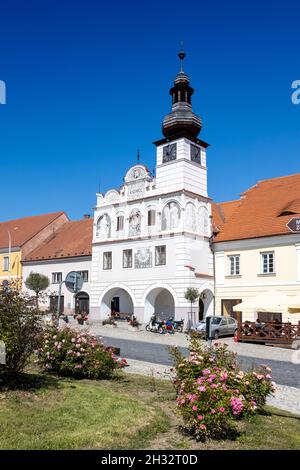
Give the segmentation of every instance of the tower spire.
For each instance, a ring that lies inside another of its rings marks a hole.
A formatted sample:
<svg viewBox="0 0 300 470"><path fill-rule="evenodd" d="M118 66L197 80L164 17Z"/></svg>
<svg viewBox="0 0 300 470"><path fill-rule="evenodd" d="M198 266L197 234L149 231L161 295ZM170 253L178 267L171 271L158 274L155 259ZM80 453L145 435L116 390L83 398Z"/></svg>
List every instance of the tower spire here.
<svg viewBox="0 0 300 470"><path fill-rule="evenodd" d="M184 73L183 66L183 61L186 55L184 50L183 47L183 42L181 41L180 45L180 49L178 55L178 56L180 60L180 73Z"/></svg>
<svg viewBox="0 0 300 470"><path fill-rule="evenodd" d="M192 97L194 90L190 85L189 77L186 74L183 69L183 61L186 55L181 42L181 47L178 56L180 60L180 72L175 76L174 84L169 93L172 97L172 108L171 113L165 116L162 126L162 130L165 137L170 138L176 138L182 136L189 138L196 138L201 130L202 126L201 118L194 113L192 109Z"/></svg>

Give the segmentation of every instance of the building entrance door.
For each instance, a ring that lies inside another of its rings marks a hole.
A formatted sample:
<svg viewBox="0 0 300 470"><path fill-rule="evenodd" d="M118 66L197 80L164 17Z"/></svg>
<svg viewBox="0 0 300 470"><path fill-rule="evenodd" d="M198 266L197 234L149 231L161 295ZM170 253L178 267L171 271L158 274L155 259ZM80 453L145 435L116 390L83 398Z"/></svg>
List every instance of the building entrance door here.
<svg viewBox="0 0 300 470"><path fill-rule="evenodd" d="M204 303L202 299L200 297L199 302L199 322L201 322L203 320L204 316Z"/></svg>
<svg viewBox="0 0 300 470"><path fill-rule="evenodd" d="M111 303L111 311L118 312L119 314L120 310L120 298L118 297L113 297Z"/></svg>

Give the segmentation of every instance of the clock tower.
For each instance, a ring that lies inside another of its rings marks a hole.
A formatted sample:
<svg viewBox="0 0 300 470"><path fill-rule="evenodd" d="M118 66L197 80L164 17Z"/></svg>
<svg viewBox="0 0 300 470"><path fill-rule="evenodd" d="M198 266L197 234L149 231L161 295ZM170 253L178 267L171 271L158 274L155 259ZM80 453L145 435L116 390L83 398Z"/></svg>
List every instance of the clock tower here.
<svg viewBox="0 0 300 470"><path fill-rule="evenodd" d="M201 118L194 113L192 109L192 97L194 90L190 85L189 79L183 69L183 61L185 57L185 53L181 50L178 55L180 60L180 70L175 78L173 87L169 91L172 98L172 108L171 113L167 114L164 119L162 125L162 130L164 138L155 142L157 150L156 185L158 190L173 191L180 191L185 190L199 196L207 197L207 184L206 151L208 144L198 138L202 125Z"/></svg>

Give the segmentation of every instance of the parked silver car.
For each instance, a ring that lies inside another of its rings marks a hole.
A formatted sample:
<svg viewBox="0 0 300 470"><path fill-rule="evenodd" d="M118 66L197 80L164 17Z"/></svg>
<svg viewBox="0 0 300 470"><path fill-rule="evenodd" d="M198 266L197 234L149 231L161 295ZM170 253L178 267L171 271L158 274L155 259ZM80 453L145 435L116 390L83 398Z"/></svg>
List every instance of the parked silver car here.
<svg viewBox="0 0 300 470"><path fill-rule="evenodd" d="M227 336L234 335L237 330L237 321L233 317L227 316L218 316L216 315L211 317L212 338L217 339L221 336ZM201 336L205 336L206 332L206 321L205 319L200 322L192 326L191 330L198 332Z"/></svg>

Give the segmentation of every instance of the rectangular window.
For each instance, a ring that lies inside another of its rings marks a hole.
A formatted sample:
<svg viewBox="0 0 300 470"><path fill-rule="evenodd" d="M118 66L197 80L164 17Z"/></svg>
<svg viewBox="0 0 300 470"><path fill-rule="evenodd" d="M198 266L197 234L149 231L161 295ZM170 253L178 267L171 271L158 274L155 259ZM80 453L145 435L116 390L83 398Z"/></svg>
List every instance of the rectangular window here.
<svg viewBox="0 0 300 470"><path fill-rule="evenodd" d="M229 275L231 276L235 276L240 275L240 255L232 255L228 257L229 261Z"/></svg>
<svg viewBox="0 0 300 470"><path fill-rule="evenodd" d="M123 251L123 268L132 268L133 264L133 256L132 249L128 249Z"/></svg>
<svg viewBox="0 0 300 470"><path fill-rule="evenodd" d="M103 269L106 270L111 270L112 268L112 252L104 252L103 255Z"/></svg>
<svg viewBox="0 0 300 470"><path fill-rule="evenodd" d="M148 226L154 226L156 223L156 211L152 209L148 211Z"/></svg>
<svg viewBox="0 0 300 470"><path fill-rule="evenodd" d="M162 246L156 246L155 249L155 265L157 266L166 265L166 246L164 245Z"/></svg>
<svg viewBox="0 0 300 470"><path fill-rule="evenodd" d="M123 231L124 229L124 216L118 216L117 219L117 231Z"/></svg>
<svg viewBox="0 0 300 470"><path fill-rule="evenodd" d="M53 272L52 275L52 284L58 284L62 282L62 273L60 272Z"/></svg>
<svg viewBox="0 0 300 470"><path fill-rule="evenodd" d="M3 259L3 271L9 271L10 268L9 263L9 257L7 256L6 255Z"/></svg>
<svg viewBox="0 0 300 470"><path fill-rule="evenodd" d="M77 271L78 274L83 278L83 282L88 282L89 278L88 271L86 270L82 271Z"/></svg>
<svg viewBox="0 0 300 470"><path fill-rule="evenodd" d="M275 272L274 265L274 252L264 252L266 253L261 253L261 270L262 274L272 274Z"/></svg>

